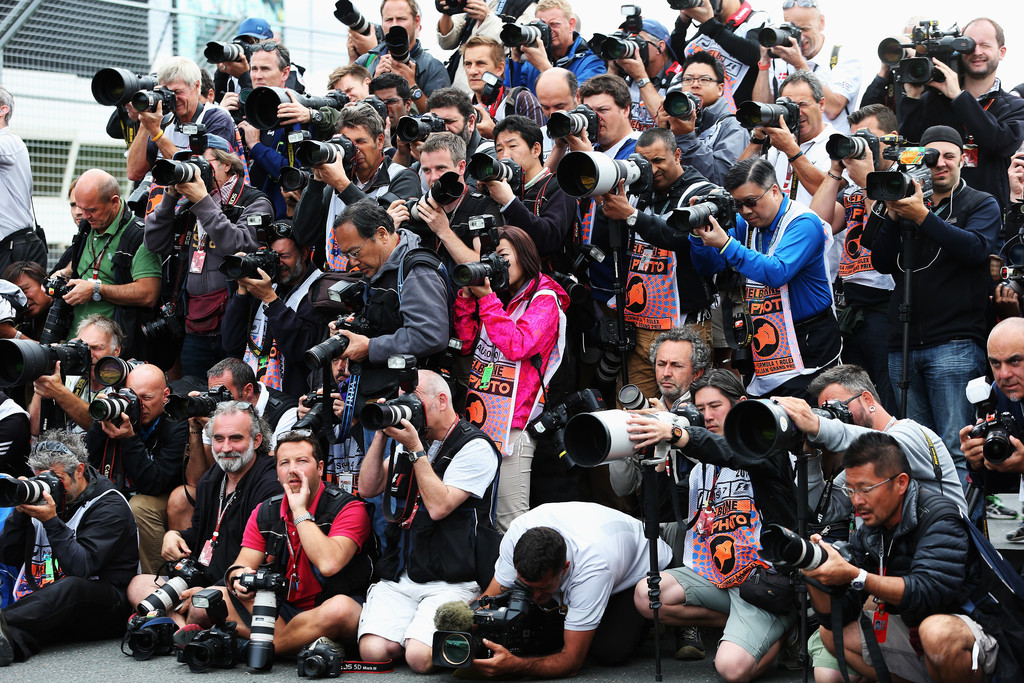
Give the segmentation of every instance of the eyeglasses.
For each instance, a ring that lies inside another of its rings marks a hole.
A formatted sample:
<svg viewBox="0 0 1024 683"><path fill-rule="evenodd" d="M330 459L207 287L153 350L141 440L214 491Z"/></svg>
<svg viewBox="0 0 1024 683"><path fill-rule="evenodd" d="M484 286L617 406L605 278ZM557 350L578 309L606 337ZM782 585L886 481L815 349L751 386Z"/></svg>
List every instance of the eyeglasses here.
<svg viewBox="0 0 1024 683"><path fill-rule="evenodd" d="M60 453L75 456L74 452L69 447L62 443L54 441L44 441L46 442L41 442L36 445L35 452L39 453L44 451L52 453Z"/></svg>
<svg viewBox="0 0 1024 683"><path fill-rule="evenodd" d="M768 188L760 195L756 198L747 198L740 200L736 200L737 205L748 208L755 208L760 200L762 198L773 188L774 186Z"/></svg>
<svg viewBox="0 0 1024 683"><path fill-rule="evenodd" d="M386 105L390 106L398 103L404 101L404 99L399 97L392 97L390 98L383 99L383 101Z"/></svg>
<svg viewBox="0 0 1024 683"><path fill-rule="evenodd" d="M254 416L258 416L255 406L247 401L237 400L233 401L223 402L236 410L247 411Z"/></svg>
<svg viewBox="0 0 1024 683"><path fill-rule="evenodd" d="M271 240L282 239L292 239L294 231L291 224L281 221L276 221L270 224L268 231Z"/></svg>
<svg viewBox="0 0 1024 683"><path fill-rule="evenodd" d="M700 85L705 86L721 82L716 79L708 76L693 77L691 76L683 76L681 80L682 84L690 85L698 82Z"/></svg>
<svg viewBox="0 0 1024 683"><path fill-rule="evenodd" d="M895 479L898 474L874 485L862 488L852 488L844 486L840 487L843 492L852 499L854 495L858 494L861 496L866 498L869 493L875 489Z"/></svg>
<svg viewBox="0 0 1024 683"><path fill-rule="evenodd" d="M349 260L358 259L360 253L366 242L371 240L372 236L363 240L361 244L358 248L346 252L342 252Z"/></svg>
<svg viewBox="0 0 1024 683"><path fill-rule="evenodd" d="M783 5L784 10L793 8L795 6L805 8L819 8L815 0L784 0Z"/></svg>

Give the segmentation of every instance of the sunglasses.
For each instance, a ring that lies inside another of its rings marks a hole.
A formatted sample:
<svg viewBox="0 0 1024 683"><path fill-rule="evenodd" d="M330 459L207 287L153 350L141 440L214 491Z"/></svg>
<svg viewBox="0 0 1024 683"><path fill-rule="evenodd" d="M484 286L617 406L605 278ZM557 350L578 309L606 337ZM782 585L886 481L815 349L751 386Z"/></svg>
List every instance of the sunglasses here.
<svg viewBox="0 0 1024 683"><path fill-rule="evenodd" d="M794 7L811 8L817 8L818 6L815 0L784 0L783 5L783 9L790 9Z"/></svg>
<svg viewBox="0 0 1024 683"><path fill-rule="evenodd" d="M747 198L740 200L736 200L736 204L739 206L753 209L757 206L758 202L773 188L774 186L768 188L760 195L756 198Z"/></svg>

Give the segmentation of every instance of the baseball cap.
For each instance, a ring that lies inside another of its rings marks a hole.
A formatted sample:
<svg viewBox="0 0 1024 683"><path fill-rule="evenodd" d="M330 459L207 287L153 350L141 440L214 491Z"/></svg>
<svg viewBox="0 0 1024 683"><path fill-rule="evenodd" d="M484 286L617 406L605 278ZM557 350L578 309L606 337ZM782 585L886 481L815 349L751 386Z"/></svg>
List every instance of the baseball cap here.
<svg viewBox="0 0 1024 683"><path fill-rule="evenodd" d="M268 22L264 19L256 17L251 17L246 19L240 24L236 38L246 36L262 40L268 39L272 38L274 34Z"/></svg>
<svg viewBox="0 0 1024 683"><path fill-rule="evenodd" d="M670 33L662 23L652 19L644 19L642 23L642 31L647 33L656 39L666 42L666 51L674 55L670 43Z"/></svg>
<svg viewBox="0 0 1024 683"><path fill-rule="evenodd" d="M234 153L234 150L230 146L226 139L221 136L214 134L208 134L207 137L208 141L207 142L208 148L215 149L230 153Z"/></svg>

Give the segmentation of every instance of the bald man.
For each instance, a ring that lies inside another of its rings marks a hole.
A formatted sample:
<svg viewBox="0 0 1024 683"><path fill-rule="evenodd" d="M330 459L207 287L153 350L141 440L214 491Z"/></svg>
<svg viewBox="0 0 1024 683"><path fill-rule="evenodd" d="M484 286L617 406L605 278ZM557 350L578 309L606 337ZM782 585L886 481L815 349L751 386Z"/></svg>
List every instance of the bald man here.
<svg viewBox="0 0 1024 683"><path fill-rule="evenodd" d="M155 573L161 564L160 553L163 536L167 529L166 507L168 495L182 480L183 457L187 439L188 421L170 421L164 414L164 407L170 393L163 371L156 366L145 364L133 369L127 376L125 387L118 395L128 398L134 405L119 414L120 420L94 421L88 432L86 442L90 463L102 474L112 480L119 491L128 498L139 529L140 545L140 561L144 573ZM115 396L112 390L106 397Z"/></svg>
<svg viewBox="0 0 1024 683"><path fill-rule="evenodd" d="M535 91L546 120L554 112L571 110L577 105L576 96L578 84L575 74L562 67L555 67L541 73L536 82ZM546 125L544 131L543 151L545 159L552 147L553 141L546 133Z"/></svg>
<svg viewBox="0 0 1024 683"><path fill-rule="evenodd" d="M147 249L143 243L144 223L132 214L121 197L118 182L111 174L99 169L89 169L82 174L75 187L73 198L89 229L76 251L70 255L70 261L63 273L71 278L69 283L72 289L63 299L75 308L71 329L75 329L80 320L94 313L100 313L118 322L127 337L121 356L128 358L141 357L136 346L140 335L138 320L140 313L157 306L161 286L161 262L158 256ZM117 259L115 254L134 255L129 258Z"/></svg>

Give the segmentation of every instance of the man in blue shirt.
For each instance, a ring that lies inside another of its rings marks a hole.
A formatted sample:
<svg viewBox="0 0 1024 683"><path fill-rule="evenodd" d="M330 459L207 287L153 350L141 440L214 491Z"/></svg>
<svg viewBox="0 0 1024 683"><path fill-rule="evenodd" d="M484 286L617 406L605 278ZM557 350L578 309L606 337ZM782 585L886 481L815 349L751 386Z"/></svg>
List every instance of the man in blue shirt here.
<svg viewBox="0 0 1024 683"><path fill-rule="evenodd" d="M786 197L781 191L771 164L762 159L747 159L736 164L726 175L724 185L739 205L738 226L726 232L713 216L691 235L691 257L699 273L709 275L731 267L745 278L744 299L752 319L751 348L754 364L754 376L747 389L753 395L792 395L807 398L806 387L816 374L837 362L841 346L838 324L832 310L832 293L824 262L824 251L827 239L826 228L819 217L806 207Z"/></svg>
<svg viewBox="0 0 1024 683"><path fill-rule="evenodd" d="M551 43L548 49L538 42L513 49L512 58L506 71L506 85L510 87L525 86L536 94L536 82L540 73L555 67L562 67L574 73L578 82L582 83L593 76L606 73L606 64L591 51L587 43L576 32L576 20L571 6L567 0L540 0L536 6L535 15L537 20L547 24L551 34Z"/></svg>

